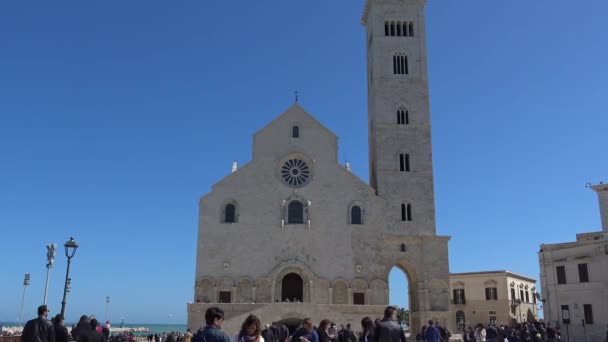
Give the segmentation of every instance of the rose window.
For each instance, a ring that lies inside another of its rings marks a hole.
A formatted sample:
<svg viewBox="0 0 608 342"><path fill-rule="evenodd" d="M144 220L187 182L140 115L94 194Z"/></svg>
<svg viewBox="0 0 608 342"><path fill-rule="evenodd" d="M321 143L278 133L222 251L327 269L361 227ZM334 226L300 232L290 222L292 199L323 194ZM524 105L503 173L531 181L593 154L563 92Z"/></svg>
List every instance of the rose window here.
<svg viewBox="0 0 608 342"><path fill-rule="evenodd" d="M299 187L305 185L308 181L310 177L310 170L307 164L303 161L299 159L290 159L285 162L281 168L281 176L284 182L288 185L295 187Z"/></svg>

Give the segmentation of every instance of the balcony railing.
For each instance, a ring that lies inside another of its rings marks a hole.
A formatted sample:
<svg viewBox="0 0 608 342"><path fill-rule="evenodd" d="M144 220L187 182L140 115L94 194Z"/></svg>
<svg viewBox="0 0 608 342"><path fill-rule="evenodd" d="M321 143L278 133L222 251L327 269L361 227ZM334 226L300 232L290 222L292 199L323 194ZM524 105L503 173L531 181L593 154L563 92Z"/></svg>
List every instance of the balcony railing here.
<svg viewBox="0 0 608 342"><path fill-rule="evenodd" d="M466 300L464 299L452 299L452 304L466 304Z"/></svg>

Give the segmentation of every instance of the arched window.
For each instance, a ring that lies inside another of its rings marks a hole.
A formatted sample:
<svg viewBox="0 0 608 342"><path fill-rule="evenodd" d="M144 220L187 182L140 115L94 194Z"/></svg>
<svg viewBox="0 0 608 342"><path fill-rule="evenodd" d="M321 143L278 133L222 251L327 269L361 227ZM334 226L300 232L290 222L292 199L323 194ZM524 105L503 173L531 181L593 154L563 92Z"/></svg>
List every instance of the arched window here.
<svg viewBox="0 0 608 342"><path fill-rule="evenodd" d="M295 125L292 128L292 138L299 138L299 126Z"/></svg>
<svg viewBox="0 0 608 342"><path fill-rule="evenodd" d="M403 107L400 107L397 112L397 123L401 125L405 125L409 124L409 114L408 110Z"/></svg>
<svg viewBox="0 0 608 342"><path fill-rule="evenodd" d="M398 75L402 75L409 74L408 60L406 55L400 54L395 54L393 57L393 62L394 74Z"/></svg>
<svg viewBox="0 0 608 342"><path fill-rule="evenodd" d="M407 221L412 221L412 209L411 204L407 204Z"/></svg>
<svg viewBox="0 0 608 342"><path fill-rule="evenodd" d="M395 23L393 22L391 22L390 27L390 34L391 36L395 36Z"/></svg>
<svg viewBox="0 0 608 342"><path fill-rule="evenodd" d="M401 220L404 221L412 221L412 213L411 204L401 204Z"/></svg>
<svg viewBox="0 0 608 342"><path fill-rule="evenodd" d="M300 201L294 200L289 203L288 208L288 224L303 224L304 222L304 207L302 203Z"/></svg>
<svg viewBox="0 0 608 342"><path fill-rule="evenodd" d="M410 22L409 25L409 36L412 37L414 36L414 27L413 22Z"/></svg>
<svg viewBox="0 0 608 342"><path fill-rule="evenodd" d="M407 22L403 22L402 24L403 30L402 28L403 36L408 36L407 31Z"/></svg>
<svg viewBox="0 0 608 342"><path fill-rule="evenodd" d="M230 203L225 206L224 213L224 223L232 223L236 222L236 208L234 204Z"/></svg>
<svg viewBox="0 0 608 342"><path fill-rule="evenodd" d="M405 243L402 243L400 246L400 251L402 252L406 252L406 247Z"/></svg>
<svg viewBox="0 0 608 342"><path fill-rule="evenodd" d="M351 224L362 224L362 211L360 207L358 206L353 206L351 209Z"/></svg>
<svg viewBox="0 0 608 342"><path fill-rule="evenodd" d="M396 29L396 35L398 36L402 36L402 34L401 30L402 26L400 22L397 22Z"/></svg>
<svg viewBox="0 0 608 342"><path fill-rule="evenodd" d="M389 22L387 22L389 21L385 22L385 36L389 36Z"/></svg>

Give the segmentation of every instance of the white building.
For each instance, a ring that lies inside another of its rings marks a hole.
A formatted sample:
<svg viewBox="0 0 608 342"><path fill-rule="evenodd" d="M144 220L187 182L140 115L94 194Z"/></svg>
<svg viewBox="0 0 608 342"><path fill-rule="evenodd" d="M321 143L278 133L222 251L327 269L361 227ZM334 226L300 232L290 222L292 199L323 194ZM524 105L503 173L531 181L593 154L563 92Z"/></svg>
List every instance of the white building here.
<svg viewBox="0 0 608 342"><path fill-rule="evenodd" d="M544 320L562 326L562 332L568 332L571 341L602 341L606 338L608 319L608 184L601 184L589 187L597 192L601 214L602 232L576 234L576 242L570 242L554 244L541 244L539 255Z"/></svg>
<svg viewBox="0 0 608 342"><path fill-rule="evenodd" d="M490 271L455 273L450 273L450 283L452 296L451 301L451 309L455 321L455 325L459 331L464 327L475 326L480 323L486 325L490 324L501 325L508 325L514 322L534 321L538 319L538 313L536 297L536 280L510 271L500 270L502 271Z"/></svg>

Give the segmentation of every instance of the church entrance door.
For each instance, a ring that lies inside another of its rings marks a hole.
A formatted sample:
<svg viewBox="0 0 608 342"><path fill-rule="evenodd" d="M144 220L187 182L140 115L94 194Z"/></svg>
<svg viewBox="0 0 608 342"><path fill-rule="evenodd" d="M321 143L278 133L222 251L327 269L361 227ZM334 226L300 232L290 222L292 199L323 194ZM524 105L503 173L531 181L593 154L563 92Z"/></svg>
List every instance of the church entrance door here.
<svg viewBox="0 0 608 342"><path fill-rule="evenodd" d="M296 301L303 302L303 279L298 274L294 273L290 273L285 275L282 281L282 285L281 298L282 301L289 301L291 302Z"/></svg>

